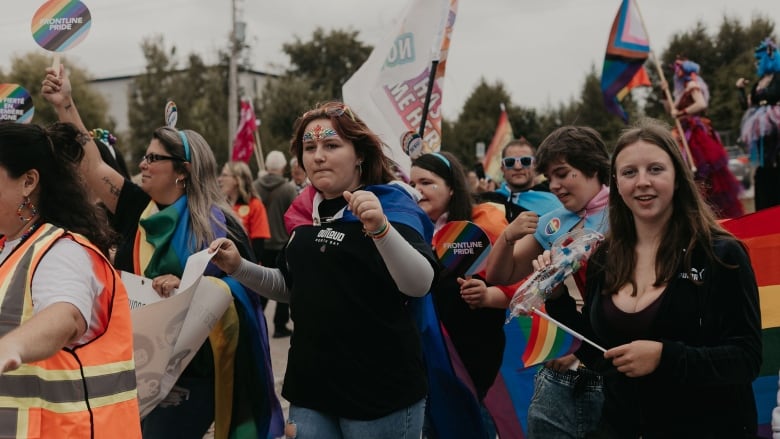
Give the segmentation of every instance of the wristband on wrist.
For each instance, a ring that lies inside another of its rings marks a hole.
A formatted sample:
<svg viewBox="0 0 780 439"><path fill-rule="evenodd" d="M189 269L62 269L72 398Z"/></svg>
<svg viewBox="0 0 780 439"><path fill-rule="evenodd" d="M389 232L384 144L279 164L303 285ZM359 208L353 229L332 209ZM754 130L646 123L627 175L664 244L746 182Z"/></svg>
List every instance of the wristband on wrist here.
<svg viewBox="0 0 780 439"><path fill-rule="evenodd" d="M377 230L373 231L367 231L364 226L363 230L365 235L373 238L374 239L379 239L385 236L389 231L389 223L385 215L383 224Z"/></svg>

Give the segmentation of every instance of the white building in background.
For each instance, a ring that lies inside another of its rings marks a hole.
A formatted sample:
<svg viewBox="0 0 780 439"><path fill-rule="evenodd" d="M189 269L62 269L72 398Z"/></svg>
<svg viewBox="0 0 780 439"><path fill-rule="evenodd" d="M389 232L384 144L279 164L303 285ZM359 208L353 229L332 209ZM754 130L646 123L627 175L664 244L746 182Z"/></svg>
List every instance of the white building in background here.
<svg viewBox="0 0 780 439"><path fill-rule="evenodd" d="M128 75L94 79L90 83L91 87L107 100L109 116L116 122L116 134L120 136L129 135L129 96L134 78L140 75ZM238 70L239 96L249 96L253 98L259 97L268 79L275 76L274 75L252 70ZM160 125L163 125L163 109L160 108Z"/></svg>

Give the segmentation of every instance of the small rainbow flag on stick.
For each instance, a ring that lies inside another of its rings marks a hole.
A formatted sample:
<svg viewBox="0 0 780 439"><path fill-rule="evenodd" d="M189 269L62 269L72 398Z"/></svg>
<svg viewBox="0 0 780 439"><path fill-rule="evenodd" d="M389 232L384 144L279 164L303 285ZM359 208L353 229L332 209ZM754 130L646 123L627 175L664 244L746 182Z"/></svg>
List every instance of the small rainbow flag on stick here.
<svg viewBox="0 0 780 439"><path fill-rule="evenodd" d="M530 316L521 316L514 320L510 323L518 326L528 341L522 356L523 367L528 367L563 356L576 351L581 344L580 340L572 335L558 328L555 324L546 319L536 315Z"/></svg>

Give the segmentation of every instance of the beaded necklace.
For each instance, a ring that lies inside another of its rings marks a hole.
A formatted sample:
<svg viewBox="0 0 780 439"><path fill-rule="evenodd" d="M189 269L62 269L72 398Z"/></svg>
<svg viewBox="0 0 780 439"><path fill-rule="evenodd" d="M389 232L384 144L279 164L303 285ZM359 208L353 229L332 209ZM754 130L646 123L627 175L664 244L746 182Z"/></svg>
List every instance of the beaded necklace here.
<svg viewBox="0 0 780 439"><path fill-rule="evenodd" d="M37 227L38 223L36 222L35 222L24 232L18 240L20 244L21 243L25 240L34 232ZM0 241L0 253L4 250L6 245L7 239L7 237L3 237Z"/></svg>

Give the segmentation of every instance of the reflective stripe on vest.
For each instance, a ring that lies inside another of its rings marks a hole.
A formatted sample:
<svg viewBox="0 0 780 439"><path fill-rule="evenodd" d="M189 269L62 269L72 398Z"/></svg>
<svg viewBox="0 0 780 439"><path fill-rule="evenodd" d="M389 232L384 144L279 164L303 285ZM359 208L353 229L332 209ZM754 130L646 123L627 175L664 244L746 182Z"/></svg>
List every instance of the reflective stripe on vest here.
<svg viewBox="0 0 780 439"><path fill-rule="evenodd" d="M104 288L96 299L96 305L107 314L106 330L87 344L63 349L49 359L22 365L19 369L0 375L0 437L37 437L42 433L47 436L58 430L70 437L103 437L110 432L115 432L112 437L140 437L135 373L132 355L132 337L129 308L125 290L116 273L102 254L82 236L68 233L52 225L44 224L14 250L0 267L0 336L29 319L33 313L31 289L33 275L41 259L58 239L71 239L84 247L90 257L95 274Z"/></svg>

